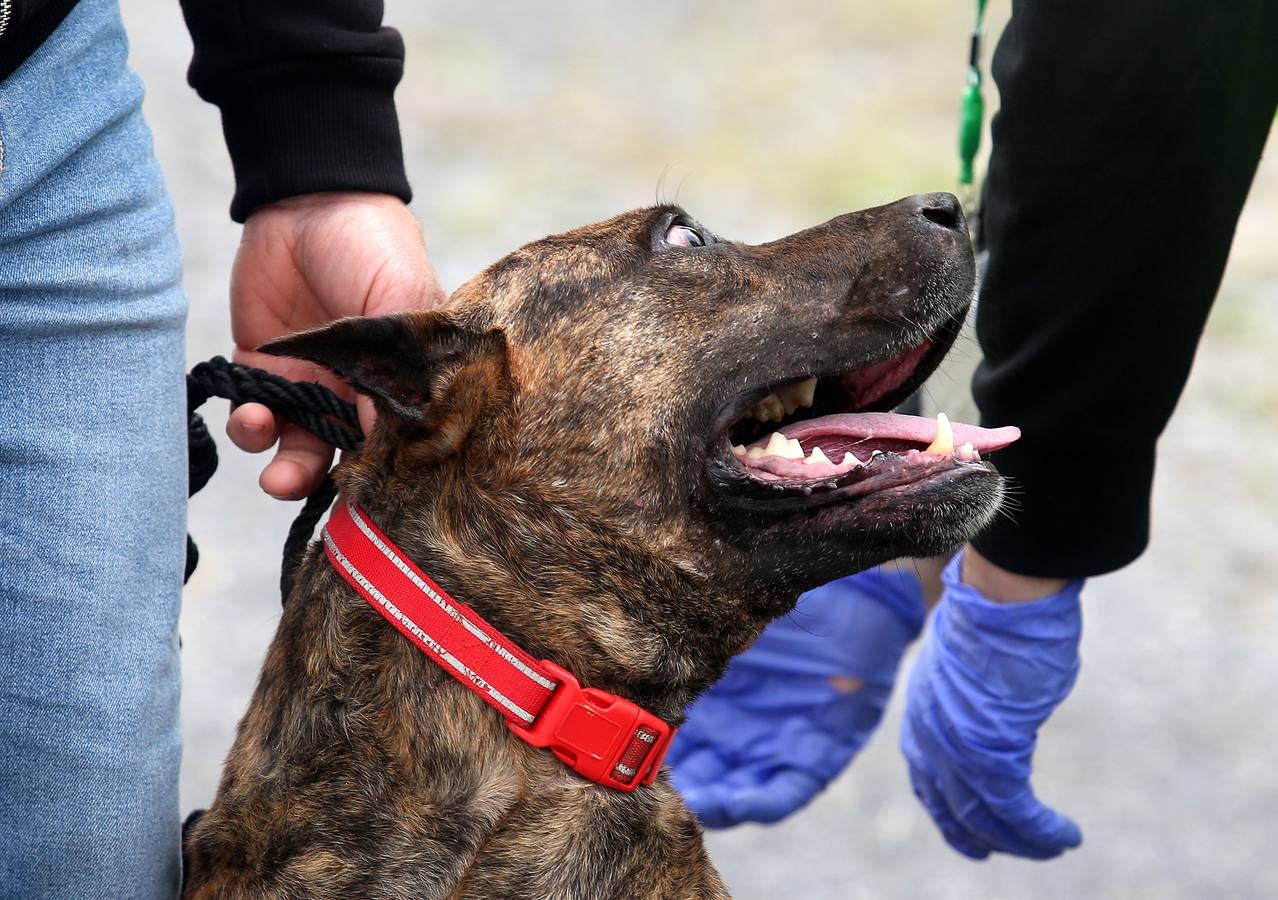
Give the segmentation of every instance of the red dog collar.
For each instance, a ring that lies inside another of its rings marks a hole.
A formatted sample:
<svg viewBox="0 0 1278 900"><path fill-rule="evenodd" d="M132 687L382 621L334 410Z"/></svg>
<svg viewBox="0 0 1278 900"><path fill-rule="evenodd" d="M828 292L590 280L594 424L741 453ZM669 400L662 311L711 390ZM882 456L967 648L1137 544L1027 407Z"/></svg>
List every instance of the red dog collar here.
<svg viewBox="0 0 1278 900"><path fill-rule="evenodd" d="M501 713L511 731L532 746L550 749L560 760L587 779L627 793L654 780L676 729L631 701L598 689L582 688L576 678L552 662L534 660L464 604L453 599L414 564L352 503L337 506L322 532L327 554L334 567L381 615L440 666Z"/></svg>

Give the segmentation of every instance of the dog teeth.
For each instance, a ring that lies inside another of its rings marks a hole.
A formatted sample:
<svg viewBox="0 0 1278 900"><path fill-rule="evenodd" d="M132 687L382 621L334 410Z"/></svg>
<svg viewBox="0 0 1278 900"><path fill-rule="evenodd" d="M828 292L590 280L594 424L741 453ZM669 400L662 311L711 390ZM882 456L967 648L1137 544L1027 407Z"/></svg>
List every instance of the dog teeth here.
<svg viewBox="0 0 1278 900"><path fill-rule="evenodd" d="M791 449L791 443L780 432L772 432L766 447L751 447L746 454L747 459L756 460L768 457L796 458ZM802 458L802 451L799 450L797 458ZM798 442L792 442L797 446Z"/></svg>
<svg viewBox="0 0 1278 900"><path fill-rule="evenodd" d="M945 456L954 452L954 442L952 426L947 416L943 413L937 413L937 431L935 439L925 450L927 454L938 456Z"/></svg>
<svg viewBox="0 0 1278 900"><path fill-rule="evenodd" d="M771 393L753 407L752 414L755 419L760 422L781 421L787 413L785 405L776 393Z"/></svg>
<svg viewBox="0 0 1278 900"><path fill-rule="evenodd" d="M810 377L802 381L792 384L773 395L780 397L786 415L791 414L800 407L808 407L812 405L817 382L815 377Z"/></svg>
<svg viewBox="0 0 1278 900"><path fill-rule="evenodd" d="M856 467L865 465L866 464L851 452L846 452L840 465Z"/></svg>
<svg viewBox="0 0 1278 900"><path fill-rule="evenodd" d="M734 455L740 457L747 455L747 451L744 445L732 445L731 450Z"/></svg>
<svg viewBox="0 0 1278 900"><path fill-rule="evenodd" d="M810 454L804 461L804 465L818 464L831 465L831 462L819 446L813 448Z"/></svg>
<svg viewBox="0 0 1278 900"><path fill-rule="evenodd" d="M965 442L959 449L959 454L962 459L969 461L979 461L981 458L979 452L975 450L974 445L970 442Z"/></svg>
<svg viewBox="0 0 1278 900"><path fill-rule="evenodd" d="M800 382L795 383L770 394L757 403L751 410L751 414L757 421L764 422L780 421L800 407L810 407L813 402L817 381L815 377L810 377Z"/></svg>
<svg viewBox="0 0 1278 900"><path fill-rule="evenodd" d="M767 445L763 448L751 448L747 453L747 458L754 459L766 457L779 457L787 459L802 460L804 455L800 443L797 439L788 439L779 432L773 432Z"/></svg>
<svg viewBox="0 0 1278 900"><path fill-rule="evenodd" d="M817 379L814 377L810 377L791 386L790 391L790 395L796 402L798 406L811 407L814 401L814 397L817 384Z"/></svg>

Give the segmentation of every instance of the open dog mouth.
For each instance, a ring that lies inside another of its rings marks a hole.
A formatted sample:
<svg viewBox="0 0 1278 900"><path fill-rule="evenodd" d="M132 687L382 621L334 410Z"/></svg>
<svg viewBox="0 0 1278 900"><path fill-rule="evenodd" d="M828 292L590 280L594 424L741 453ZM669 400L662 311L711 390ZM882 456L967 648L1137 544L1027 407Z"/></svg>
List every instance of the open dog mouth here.
<svg viewBox="0 0 1278 900"><path fill-rule="evenodd" d="M986 428L952 422L942 413L935 419L892 413L935 368L948 349L958 325L954 323L954 332L926 340L894 357L857 370L822 376L810 375L786 380L752 403L717 436L710 458L722 484L737 493L762 499L798 498L806 506L969 471L991 471L980 455L1003 448L1021 435L1017 427Z"/></svg>

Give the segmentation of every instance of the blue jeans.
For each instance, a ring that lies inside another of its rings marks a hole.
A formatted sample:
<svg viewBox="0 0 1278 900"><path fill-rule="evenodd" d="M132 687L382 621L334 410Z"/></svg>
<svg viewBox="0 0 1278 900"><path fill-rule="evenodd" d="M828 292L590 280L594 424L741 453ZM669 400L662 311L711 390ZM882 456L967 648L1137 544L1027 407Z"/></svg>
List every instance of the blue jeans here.
<svg viewBox="0 0 1278 900"><path fill-rule="evenodd" d="M183 330L185 307L172 211L141 112L142 85L126 66L127 45L115 0L83 0L41 49L0 86L0 421L0 897L26 900L173 897L180 878L177 777L180 762L178 619L183 564L186 474Z"/></svg>

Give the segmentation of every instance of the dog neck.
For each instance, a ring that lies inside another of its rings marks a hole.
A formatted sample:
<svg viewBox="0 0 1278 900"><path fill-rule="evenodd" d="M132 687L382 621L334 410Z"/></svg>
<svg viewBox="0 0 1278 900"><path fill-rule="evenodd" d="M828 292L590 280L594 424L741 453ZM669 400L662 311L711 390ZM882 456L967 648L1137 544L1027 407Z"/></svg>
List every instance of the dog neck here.
<svg viewBox="0 0 1278 900"><path fill-rule="evenodd" d="M188 840L192 897L257 896L262 884L282 885L268 896L339 897L346 873L358 872L359 896L389 894L411 881L416 896L431 898L541 896L727 897L705 854L694 819L665 777L632 794L605 789L582 779L549 753L518 740L493 710L396 631L351 588L320 551L304 560L228 762L217 800ZM635 553L622 535L529 493L495 493L459 479L406 491L401 485L344 476L343 491L422 569L534 656L554 659L589 685L628 697L675 725L687 703L726 663L726 646L753 633L711 614L695 618L683 613L710 601L705 585L684 570ZM349 866L324 868L333 834L340 835Z"/></svg>
<svg viewBox="0 0 1278 900"><path fill-rule="evenodd" d="M730 658L752 640L767 621L705 575L662 557L597 510L528 485L494 487L469 479L440 477L409 485L386 476L372 477L357 470L342 477L343 495L357 504L423 571L535 658L550 659L574 674L582 684L625 696L672 724L681 723L686 705L721 674Z"/></svg>

